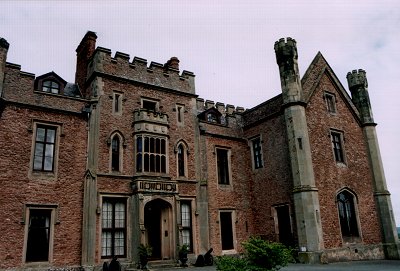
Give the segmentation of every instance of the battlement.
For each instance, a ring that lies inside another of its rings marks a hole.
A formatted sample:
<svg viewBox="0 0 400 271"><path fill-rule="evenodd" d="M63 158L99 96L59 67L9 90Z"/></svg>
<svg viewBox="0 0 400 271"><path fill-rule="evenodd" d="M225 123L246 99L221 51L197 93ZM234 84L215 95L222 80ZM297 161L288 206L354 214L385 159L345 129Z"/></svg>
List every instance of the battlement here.
<svg viewBox="0 0 400 271"><path fill-rule="evenodd" d="M358 69L360 70L353 70L353 71L348 73L346 77L348 82L349 88L351 89L355 87L363 87L367 88L368 86L366 75L366 72L362 69Z"/></svg>
<svg viewBox="0 0 400 271"><path fill-rule="evenodd" d="M277 62L280 66L280 64L284 64L288 59L297 59L298 57L297 48L297 44L295 40L289 37L285 39L283 38L282 38L275 42L274 47L275 52L277 57Z"/></svg>
<svg viewBox="0 0 400 271"><path fill-rule="evenodd" d="M244 112L246 110L242 107L237 106L235 109L235 106L229 104L225 105L225 104L220 102L216 102L209 100L204 101L204 99L202 98L197 98L196 101L197 111L202 112L211 108L215 108L223 115L227 115L240 114Z"/></svg>
<svg viewBox="0 0 400 271"><path fill-rule="evenodd" d="M88 74L92 74L94 72L99 72L129 80L140 82L146 84L177 91L195 94L194 77L196 76L192 72L184 70L179 75L179 60L176 56L171 58L164 64L156 62L151 62L149 66L147 60L139 57L134 57L131 62L129 54L117 51L113 58L111 55L111 50L103 47L97 47L89 64L89 70Z"/></svg>

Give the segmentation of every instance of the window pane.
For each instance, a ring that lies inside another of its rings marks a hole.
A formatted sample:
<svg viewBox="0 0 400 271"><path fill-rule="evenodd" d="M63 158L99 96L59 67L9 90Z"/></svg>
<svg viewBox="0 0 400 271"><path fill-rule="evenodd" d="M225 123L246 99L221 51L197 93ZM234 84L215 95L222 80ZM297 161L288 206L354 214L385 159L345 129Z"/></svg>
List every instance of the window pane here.
<svg viewBox="0 0 400 271"><path fill-rule="evenodd" d="M137 140L137 152L142 152L142 137L138 137Z"/></svg>
<svg viewBox="0 0 400 271"><path fill-rule="evenodd" d="M44 171L52 171L53 169L53 157L47 157L46 155L44 162Z"/></svg>
<svg viewBox="0 0 400 271"><path fill-rule="evenodd" d="M162 173L166 173L166 158L165 156L161 156L161 171Z"/></svg>
<svg viewBox="0 0 400 271"><path fill-rule="evenodd" d="M146 137L144 139L144 152L149 152L150 147L149 146L149 139L150 138Z"/></svg>
<svg viewBox="0 0 400 271"><path fill-rule="evenodd" d="M54 145L51 145L47 144L45 148L45 156L48 157L52 158L54 153Z"/></svg>
<svg viewBox="0 0 400 271"><path fill-rule="evenodd" d="M165 154L166 152L166 143L165 139L161 139L161 154Z"/></svg>
<svg viewBox="0 0 400 271"><path fill-rule="evenodd" d="M54 143L55 141L55 130L51 129L47 129L47 131L46 142L50 143Z"/></svg>
<svg viewBox="0 0 400 271"><path fill-rule="evenodd" d="M112 226L112 204L108 202L104 202L103 204L102 211L102 228L111 228Z"/></svg>
<svg viewBox="0 0 400 271"><path fill-rule="evenodd" d="M125 253L125 234L123 231L119 231L115 233L114 245L115 255L118 256L123 256Z"/></svg>
<svg viewBox="0 0 400 271"><path fill-rule="evenodd" d="M144 154L144 171L147 172L149 171L150 167L150 158L148 154Z"/></svg>
<svg viewBox="0 0 400 271"><path fill-rule="evenodd" d="M44 142L45 140L44 141L45 135L45 129L43 128L37 128L36 135L36 141Z"/></svg>
<svg viewBox="0 0 400 271"><path fill-rule="evenodd" d="M124 228L125 226L125 204L123 203L116 203L115 208L115 227L118 228Z"/></svg>
<svg viewBox="0 0 400 271"><path fill-rule="evenodd" d="M155 153L155 139L154 138L150 138L150 151L151 153Z"/></svg>
<svg viewBox="0 0 400 271"><path fill-rule="evenodd" d="M110 256L112 255L111 251L112 247L112 237L111 232L102 232L102 256Z"/></svg>
<svg viewBox="0 0 400 271"><path fill-rule="evenodd" d="M42 170L42 166L43 158L42 156L35 156L34 159L34 170Z"/></svg>

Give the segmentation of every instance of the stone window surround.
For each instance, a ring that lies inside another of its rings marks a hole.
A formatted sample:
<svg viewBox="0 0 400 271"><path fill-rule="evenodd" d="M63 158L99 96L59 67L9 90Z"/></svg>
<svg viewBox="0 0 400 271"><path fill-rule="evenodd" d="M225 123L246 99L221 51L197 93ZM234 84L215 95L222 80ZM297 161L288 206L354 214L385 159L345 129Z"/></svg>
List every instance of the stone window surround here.
<svg viewBox="0 0 400 271"><path fill-rule="evenodd" d="M109 146L109 172L112 173L122 173L123 171L123 150L126 146L126 144L124 138L119 131L114 131L110 136L108 141L107 142ZM113 154L112 147L113 149L112 142L114 138L114 137L118 137L119 141L119 170L113 170L112 165L113 158Z"/></svg>
<svg viewBox="0 0 400 271"><path fill-rule="evenodd" d="M184 126L184 117L185 109L185 105L181 104L176 104L175 111L176 109L176 117L178 126Z"/></svg>
<svg viewBox="0 0 400 271"><path fill-rule="evenodd" d="M58 174L59 147L61 138L65 136L63 132L63 123L45 121L41 120L33 119L31 121L30 127L28 127L28 131L32 133L31 153L29 170L28 177L31 179L53 180L57 180ZM51 127L55 128L56 132L54 148L54 160L53 171L49 172L45 171L36 171L33 169L34 155L36 143L36 131L38 126L44 126Z"/></svg>
<svg viewBox="0 0 400 271"><path fill-rule="evenodd" d="M221 146L216 145L214 149L215 162L216 172L216 176L218 187L218 188L223 189L232 189L233 187L232 171L231 166L231 148L227 147ZM218 171L219 171L218 166L218 157L217 152L219 149L222 150L226 150L227 152L228 172L228 176L229 184L221 184L219 180L219 176Z"/></svg>
<svg viewBox="0 0 400 271"><path fill-rule="evenodd" d="M336 99L336 95L333 93L326 91L325 92L323 97L325 101L327 112L334 115L337 114L337 109L336 104L337 100Z"/></svg>
<svg viewBox="0 0 400 271"><path fill-rule="evenodd" d="M120 257L117 259L121 260L128 259L130 254L131 246L129 245L131 241L130 231L131 232L130 218L129 216L131 211L129 201L129 196L120 194L101 193L99 196L98 210L96 210L97 214L99 214L100 218L99 220L100 226L99 224L100 229L99 234L100 242L98 243L99 259L102 260L110 258L109 256L103 257L101 256L102 246L102 216L101 218L102 212L102 208L104 199L108 199L119 200L125 203L125 257Z"/></svg>
<svg viewBox="0 0 400 271"><path fill-rule="evenodd" d="M263 153L263 149L262 145L263 145L262 135L258 135L250 138L248 139L251 152L251 158L253 171L254 170L260 169L264 167L264 163L263 158L264 157ZM260 160L261 165L258 167L256 167L255 159L254 146L254 141L256 140L259 139L260 147L260 154L261 162Z"/></svg>
<svg viewBox="0 0 400 271"><path fill-rule="evenodd" d="M154 175L168 175L169 173L169 138L170 137L161 135L148 133L141 133L134 136L135 148L134 158L135 162L135 170L136 174L144 174L149 175L147 174ZM165 149L166 153L165 154L166 162L165 168L166 166L166 172L160 172L144 171L144 156L143 158L144 150L144 140L142 140L142 168L141 172L137 170L137 157L138 153L137 146L137 141L138 137L146 138L144 137L155 138L164 139L165 141Z"/></svg>
<svg viewBox="0 0 400 271"><path fill-rule="evenodd" d="M61 222L58 219L58 204L42 204L28 203L24 205L23 216L21 222L22 225L25 225L24 234L24 239L22 260L26 267L44 266L51 265L53 258L53 250L54 236L55 226ZM30 216L30 211L33 209L40 209L47 210L51 211L50 224L49 244L49 248L48 261L44 262L26 262L26 257L28 241L29 224Z"/></svg>
<svg viewBox="0 0 400 271"><path fill-rule="evenodd" d="M358 205L358 199L357 194L347 187L345 187L341 189L336 193L335 201L337 210L337 220L339 223L339 229L341 234L342 242L343 245L353 243L361 243L362 241L362 228L360 223ZM337 199L339 194L344 193L342 192L347 192L353 196L353 206L355 214L356 223L357 225L358 235L357 237L353 237L351 238L343 236L341 229L340 220L339 210L338 205L338 199Z"/></svg>
<svg viewBox="0 0 400 271"><path fill-rule="evenodd" d="M159 111L161 107L160 108L160 103L158 99L143 97L141 97L141 99L140 104L141 108L147 109L144 107L144 103L146 102L155 103L155 110L153 111L157 112ZM149 110L148 108L147 110Z"/></svg>
<svg viewBox="0 0 400 271"><path fill-rule="evenodd" d="M181 139L175 144L174 151L176 155L176 174L178 179L182 179L186 180L188 177L188 163L189 149L188 145L185 141ZM179 154L178 150L179 146L182 146L183 148L184 162L184 175L180 175L179 170Z"/></svg>
<svg viewBox="0 0 400 271"><path fill-rule="evenodd" d="M338 166L345 167L347 166L347 160L345 150L345 141L344 132L340 130L331 128L330 131L330 135L331 147L334 161L335 161ZM336 155L335 152L334 139L334 135L338 135L340 140L338 143L341 151L342 160L338 160Z"/></svg>
<svg viewBox="0 0 400 271"><path fill-rule="evenodd" d="M122 103L124 100L124 93L122 92L117 91L113 91L112 98L112 113L116 115L122 115L123 109L123 103Z"/></svg>
<svg viewBox="0 0 400 271"><path fill-rule="evenodd" d="M222 238L221 219L221 213L231 213L232 225L232 227L233 249L227 250L222 250L222 255L227 255L236 254L237 252L237 243L236 230L237 218L236 211L237 210L228 208L229 209L219 209L218 212L218 220L216 221L219 225L220 239L222 245Z"/></svg>

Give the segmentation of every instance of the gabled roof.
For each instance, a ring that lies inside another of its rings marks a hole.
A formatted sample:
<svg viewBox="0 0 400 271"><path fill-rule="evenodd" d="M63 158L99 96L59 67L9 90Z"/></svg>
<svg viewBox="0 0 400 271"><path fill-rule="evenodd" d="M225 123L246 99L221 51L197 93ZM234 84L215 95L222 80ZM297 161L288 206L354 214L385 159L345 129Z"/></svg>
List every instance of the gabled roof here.
<svg viewBox="0 0 400 271"><path fill-rule="evenodd" d="M36 80L46 79L49 78L54 79L64 84L64 87L67 83L67 81L66 81L61 77L53 71L48 73L47 73L37 77Z"/></svg>
<svg viewBox="0 0 400 271"><path fill-rule="evenodd" d="M204 111L199 114L198 113L198 118L203 120L207 120L206 119L207 114L212 113L216 115L217 117L221 117L222 114L214 107L212 107Z"/></svg>
<svg viewBox="0 0 400 271"><path fill-rule="evenodd" d="M313 95L324 74L328 76L347 105L352 112L358 119L360 118L359 113L353 102L351 98L326 60L320 52L318 52L306 71L306 72L301 80L303 95L304 102L308 103Z"/></svg>

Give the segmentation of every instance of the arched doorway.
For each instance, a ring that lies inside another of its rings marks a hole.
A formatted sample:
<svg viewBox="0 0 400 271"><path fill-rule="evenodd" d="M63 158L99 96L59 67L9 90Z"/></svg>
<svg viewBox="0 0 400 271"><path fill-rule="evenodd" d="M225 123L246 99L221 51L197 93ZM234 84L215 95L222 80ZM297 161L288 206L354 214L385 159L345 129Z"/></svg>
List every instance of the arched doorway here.
<svg viewBox="0 0 400 271"><path fill-rule="evenodd" d="M156 260L171 259L173 251L172 248L173 237L172 222L172 209L171 205L167 202L161 199L156 199L149 202L145 205L144 212L144 222L146 230L146 235L148 244L153 248L153 251L151 259Z"/></svg>

